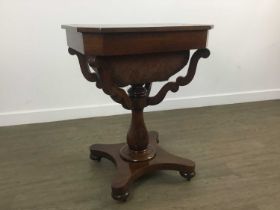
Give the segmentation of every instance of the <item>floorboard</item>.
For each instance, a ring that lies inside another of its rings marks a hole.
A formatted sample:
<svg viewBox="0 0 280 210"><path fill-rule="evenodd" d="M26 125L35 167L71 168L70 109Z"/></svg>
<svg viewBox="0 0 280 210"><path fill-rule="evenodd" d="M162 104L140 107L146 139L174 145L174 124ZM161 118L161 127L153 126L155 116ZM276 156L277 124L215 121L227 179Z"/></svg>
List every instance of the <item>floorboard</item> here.
<svg viewBox="0 0 280 210"><path fill-rule="evenodd" d="M280 100L188 109L157 112L144 113L148 129L160 131L160 145L170 152L176 153L183 157L193 159L197 165L197 176L190 182L185 181L179 174L173 171L163 171L143 177L132 186L130 199L125 203L118 203L111 199L110 193L110 181L113 177L115 170L114 165L107 160L102 159L100 163L88 160L89 146L94 143L116 143L125 141L127 131L130 119L130 115L125 115L74 120L39 124L4 127L0 128L0 210L119 210L139 209L160 210L229 210L233 209L246 210L278 210L280 205Z"/></svg>

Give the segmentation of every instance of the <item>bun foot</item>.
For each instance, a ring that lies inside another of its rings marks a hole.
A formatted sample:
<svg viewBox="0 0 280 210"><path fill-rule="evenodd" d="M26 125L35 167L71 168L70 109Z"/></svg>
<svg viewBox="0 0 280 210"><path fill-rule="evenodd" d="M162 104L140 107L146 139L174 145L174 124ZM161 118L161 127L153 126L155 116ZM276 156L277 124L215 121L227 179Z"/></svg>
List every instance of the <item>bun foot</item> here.
<svg viewBox="0 0 280 210"><path fill-rule="evenodd" d="M127 192L125 192L121 194L114 194L112 191L112 195L111 193L113 199L114 199L121 202L125 202L127 199L129 195L129 193Z"/></svg>
<svg viewBox="0 0 280 210"><path fill-rule="evenodd" d="M196 175L195 172L196 171L191 172L187 172L181 171L179 172L181 176L185 178L189 181Z"/></svg>

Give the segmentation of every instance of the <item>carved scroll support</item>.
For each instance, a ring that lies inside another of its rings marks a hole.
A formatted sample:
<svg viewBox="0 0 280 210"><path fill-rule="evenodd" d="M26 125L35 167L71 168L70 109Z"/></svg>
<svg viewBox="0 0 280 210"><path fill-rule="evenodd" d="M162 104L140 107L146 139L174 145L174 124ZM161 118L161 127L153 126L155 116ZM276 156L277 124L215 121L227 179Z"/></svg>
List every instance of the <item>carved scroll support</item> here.
<svg viewBox="0 0 280 210"><path fill-rule="evenodd" d="M126 109L132 110L138 107L144 108L146 106L159 104L165 97L168 91L177 92L180 86L184 86L190 83L193 79L196 72L197 65L200 58L208 58L211 52L207 49L199 49L192 55L186 76L177 78L175 82L167 82L154 97L149 97L151 86L153 81L161 81L165 80L182 69L188 63L190 54L188 50L180 52L175 52L133 56L108 56L104 57L86 56L70 48L69 49L69 53L78 57L81 70L86 79L91 82L96 82L97 87L101 89L107 94L116 102L121 104ZM146 95L141 99L141 103L135 103L135 100L124 91L121 87L129 84L128 81L132 81L131 85L139 85L146 89ZM93 72L89 69L91 68L95 71ZM148 73L144 71L150 71Z"/></svg>
<svg viewBox="0 0 280 210"><path fill-rule="evenodd" d="M69 54L74 55L76 55L78 58L81 70L83 75L88 81L92 82L96 82L98 78L99 77L95 74L97 73L93 73L90 71L89 62L89 58L88 58L82 54L75 50L71 48L68 49Z"/></svg>
<svg viewBox="0 0 280 210"><path fill-rule="evenodd" d="M197 65L200 58L205 58L209 57L210 53L211 52L207 49L198 49L193 55L191 59L187 73L185 77L178 77L175 82L169 82L162 87L161 89L155 96L147 98L147 105L155 105L160 103L165 97L168 91L177 92L180 86L184 86L190 83L193 79L196 72Z"/></svg>
<svg viewBox="0 0 280 210"><path fill-rule="evenodd" d="M131 109L132 105L132 102L129 97L124 90L116 86L112 80L112 77L109 71L103 69L102 66L98 66L98 58L97 58L93 56L86 56L71 48L69 48L68 51L71 55L76 55L78 58L80 66L82 73L85 78L86 79L91 82L96 82L96 86L99 88L102 88L103 92L109 95L115 102L120 103L123 107L127 109ZM91 72L90 68L92 68L95 72Z"/></svg>
<svg viewBox="0 0 280 210"><path fill-rule="evenodd" d="M126 109L131 110L132 108L132 101L125 91L121 88L116 85L112 79L112 77L109 70L105 69L101 68L103 67L98 67L98 72L99 70L100 77L102 84L102 88L103 92L110 96L114 101L120 104Z"/></svg>

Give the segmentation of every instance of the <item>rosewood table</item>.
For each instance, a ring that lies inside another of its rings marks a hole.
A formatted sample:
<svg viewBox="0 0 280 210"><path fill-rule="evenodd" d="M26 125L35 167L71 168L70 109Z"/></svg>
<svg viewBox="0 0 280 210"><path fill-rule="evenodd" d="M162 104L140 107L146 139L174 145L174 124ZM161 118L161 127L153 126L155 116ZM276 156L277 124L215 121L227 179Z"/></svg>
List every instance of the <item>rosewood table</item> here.
<svg viewBox="0 0 280 210"><path fill-rule="evenodd" d="M128 130L126 143L114 144L93 144L90 148L90 159L99 161L103 156L116 164L117 172L111 184L113 198L120 201L126 201L129 194L129 187L133 181L145 174L158 170L176 170L189 181L195 174L195 163L191 160L185 159L168 153L158 145L159 141L157 132L153 131L148 132L144 123L143 110L146 106L159 104L165 97L168 91L176 92L180 86L184 86L190 83L194 77L198 61L201 57L206 58L211 54L206 48L208 32L212 27L211 25L63 25L62 28L66 30L68 48L69 54L77 56L83 76L90 82L96 82L96 86L101 89L116 102L121 104L126 109L131 110L131 124ZM175 82L167 82L154 96L150 96L152 82L165 81L186 66L189 61L189 65L186 75L178 77ZM193 53L190 59L190 50L197 50ZM127 93L123 88L130 86Z"/></svg>

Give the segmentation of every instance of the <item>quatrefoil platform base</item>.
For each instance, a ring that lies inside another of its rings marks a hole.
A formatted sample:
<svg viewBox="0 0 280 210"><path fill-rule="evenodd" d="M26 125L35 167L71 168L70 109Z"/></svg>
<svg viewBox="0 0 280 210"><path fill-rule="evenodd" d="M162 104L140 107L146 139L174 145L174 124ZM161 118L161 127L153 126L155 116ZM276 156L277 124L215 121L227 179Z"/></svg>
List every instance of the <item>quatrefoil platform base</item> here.
<svg viewBox="0 0 280 210"><path fill-rule="evenodd" d="M90 147L90 158L93 160L99 161L103 158L106 158L112 161L116 166L117 172L113 180L111 185L112 189L112 197L119 201L126 201L129 195L129 188L133 181L148 173L160 170L173 170L178 171L185 179L190 180L195 174L195 164L193 161L176 156L167 152L158 145L158 133L154 131L148 132L149 138L149 146L153 148L156 154L150 159L143 161L128 161L123 158L120 154L121 149L127 145L125 143L115 144L95 144Z"/></svg>

